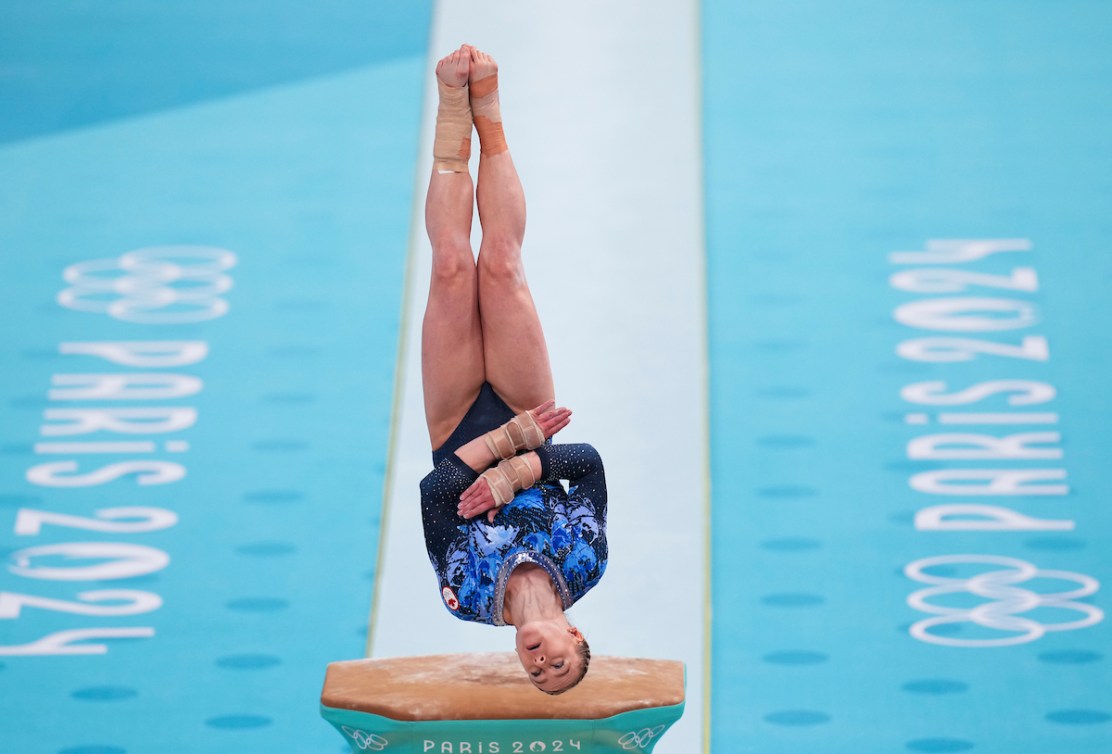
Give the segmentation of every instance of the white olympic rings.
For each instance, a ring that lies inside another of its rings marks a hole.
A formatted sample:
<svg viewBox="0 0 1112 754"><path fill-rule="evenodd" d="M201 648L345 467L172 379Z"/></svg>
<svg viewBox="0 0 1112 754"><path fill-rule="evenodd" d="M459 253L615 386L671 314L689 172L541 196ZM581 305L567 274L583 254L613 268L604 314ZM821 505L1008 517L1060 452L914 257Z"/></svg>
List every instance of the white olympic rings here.
<svg viewBox="0 0 1112 754"><path fill-rule="evenodd" d="M341 729L344 733L350 737L361 750L366 751L381 751L385 750L389 743L387 739L375 733L371 733L344 725Z"/></svg>
<svg viewBox="0 0 1112 754"><path fill-rule="evenodd" d="M654 739L662 733L666 726L662 724L651 728L644 728L638 731L630 731L619 738L617 742L624 750L647 749Z"/></svg>
<svg viewBox="0 0 1112 754"><path fill-rule="evenodd" d="M1035 641L1049 632L1079 629L1099 623L1103 618L1103 612L1091 604L1076 601L1099 591L1099 582L1090 576L1066 571L1041 570L1032 564L1019 559L993 555L948 555L921 559L908 565L904 571L909 578L931 585L910 595L906 602L913 608L936 616L919 621L910 628L911 635L921 641L947 646L978 647L1008 646ZM937 625L972 623L987 629L1011 634L994 638L959 638L930 632ZM938 576L926 572L933 567L958 564L978 564L1004 566L1004 570L989 570L967 577ZM1018 615L1038 608L1066 610L1082 615L1079 619L1049 624ZM1015 585L1035 578L1074 582L1078 587L1059 592L1041 593ZM931 603L932 598L963 593L991 600L972 607L953 607Z"/></svg>
<svg viewBox="0 0 1112 754"><path fill-rule="evenodd" d="M228 304L221 296L233 287L233 280L224 272L237 264L237 255L224 249L204 246L156 246L130 251L114 259L96 259L71 265L64 270L63 279L71 285L58 294L57 303L73 310L107 314L115 319L144 324L177 324L204 321L222 316L228 311Z"/></svg>

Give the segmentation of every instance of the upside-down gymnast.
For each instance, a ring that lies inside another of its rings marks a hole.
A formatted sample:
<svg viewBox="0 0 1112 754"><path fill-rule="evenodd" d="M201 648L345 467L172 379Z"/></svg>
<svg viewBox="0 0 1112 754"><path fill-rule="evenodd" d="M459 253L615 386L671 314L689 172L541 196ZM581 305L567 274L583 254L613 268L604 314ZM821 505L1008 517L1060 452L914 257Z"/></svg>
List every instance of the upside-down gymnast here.
<svg viewBox="0 0 1112 754"><path fill-rule="evenodd" d="M489 55L466 44L437 63L436 71L439 95L433 166L426 202L426 226L433 252L431 282L422 335L422 373L425 409L435 468L421 483L422 515L426 544L446 608L459 619L516 627L516 652L535 687L552 694L574 687L587 672L591 652L580 631L570 624L564 612L598 582L606 567L606 490L602 462L592 446L584 444L552 444L550 438L570 422L571 411L555 405L553 381L545 339L524 273L521 251L525 225L524 193L503 134L497 87L497 65ZM481 139L477 186L473 186L468 165L473 124ZM474 200L478 203L482 239L477 261L469 244Z"/></svg>

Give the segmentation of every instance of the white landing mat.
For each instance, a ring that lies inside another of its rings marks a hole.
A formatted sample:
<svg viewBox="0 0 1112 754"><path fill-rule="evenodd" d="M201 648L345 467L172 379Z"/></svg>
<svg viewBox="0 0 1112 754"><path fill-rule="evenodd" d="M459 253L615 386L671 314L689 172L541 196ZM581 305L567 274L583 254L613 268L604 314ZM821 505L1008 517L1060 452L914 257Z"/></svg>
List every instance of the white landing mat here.
<svg viewBox="0 0 1112 754"><path fill-rule="evenodd" d="M413 242L390 485L368 654L380 657L468 651L509 651L513 631L455 621L442 605L421 534L418 482L432 467L423 414L419 362L420 325L427 293L430 254L422 220L436 106L434 61L466 41L491 53L498 62L505 132L526 191L529 217L524 250L527 271L549 344L559 401L575 410L572 424L557 440L592 442L602 454L608 474L610 560L605 578L570 613L598 654L682 659L688 666L687 707L683 718L655 749L660 754L690 754L703 751L707 641L707 448L704 266L700 156L698 9L695 2L648 3L624 0L603 3L441 2L436 10L428 71L420 184L415 200Z"/></svg>

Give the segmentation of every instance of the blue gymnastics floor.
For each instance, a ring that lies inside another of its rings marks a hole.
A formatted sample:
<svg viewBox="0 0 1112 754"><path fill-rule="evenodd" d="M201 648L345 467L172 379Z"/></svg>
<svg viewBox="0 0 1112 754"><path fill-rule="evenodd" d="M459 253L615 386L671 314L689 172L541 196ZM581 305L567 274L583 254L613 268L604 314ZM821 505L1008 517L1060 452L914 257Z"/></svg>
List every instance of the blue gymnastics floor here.
<svg viewBox="0 0 1112 754"><path fill-rule="evenodd" d="M1112 750L1112 677L1108 672L1109 623L1100 620L1110 562L1108 396L1112 213L1111 7L1092 3L710 2L703 3L713 491L713 751L778 752L1102 752ZM945 505L992 505L995 509L949 509L936 529L925 519Z"/></svg>
<svg viewBox="0 0 1112 754"><path fill-rule="evenodd" d="M1094 2L705 1L701 6L711 478L710 752L924 752L1095 754L1112 750L1112 680L1104 583L1109 579L1109 343L1112 219L1112 7ZM363 655L374 590L399 341L433 3L194 3L173 7L119 1L0 6L0 403L0 750L51 754L346 751L316 710L325 663Z"/></svg>
<svg viewBox="0 0 1112 754"><path fill-rule="evenodd" d="M363 655L375 568L425 64L429 4L197 4L158 10L142 2L21 7L6 3L1 24L5 114L0 156L2 386L0 442L4 612L0 624L1 749L7 752L117 753L121 752L336 751L341 743L316 710L326 662ZM146 416L118 414L123 430L91 432L78 419L116 408L148 410ZM95 394L82 374L118 374L122 383ZM77 596L98 590L126 590L123 594ZM19 595L63 601L44 605Z"/></svg>

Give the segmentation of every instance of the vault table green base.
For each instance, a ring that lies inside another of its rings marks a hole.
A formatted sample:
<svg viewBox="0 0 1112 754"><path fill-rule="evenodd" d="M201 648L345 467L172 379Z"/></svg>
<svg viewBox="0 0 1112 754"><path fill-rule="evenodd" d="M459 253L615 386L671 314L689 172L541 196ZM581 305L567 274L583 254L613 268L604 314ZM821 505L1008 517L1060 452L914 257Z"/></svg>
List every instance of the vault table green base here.
<svg viewBox="0 0 1112 754"><path fill-rule="evenodd" d="M684 666L679 661L594 657L584 680L571 691L552 697L532 687L514 653L494 653L355 660L329 664L321 699L321 715L343 735L355 753L422 754L615 754L619 752L651 752L662 735L682 715L685 698Z"/></svg>

